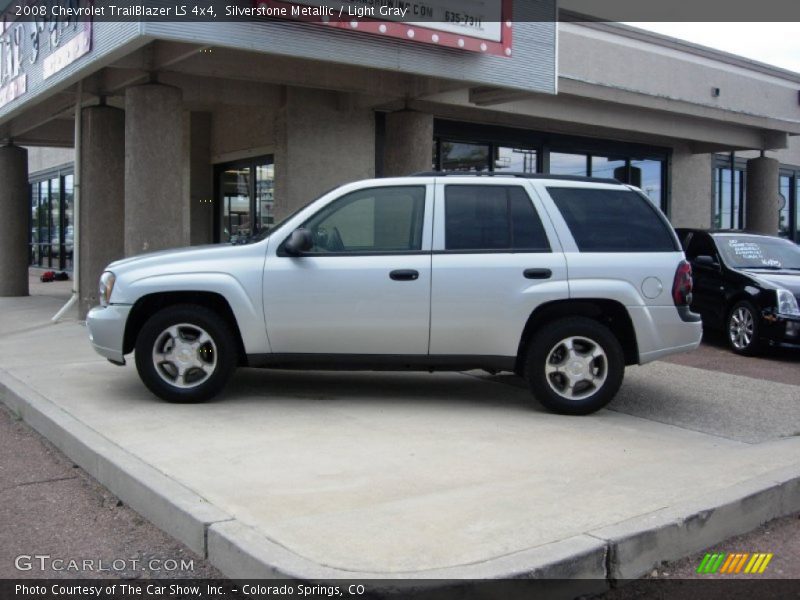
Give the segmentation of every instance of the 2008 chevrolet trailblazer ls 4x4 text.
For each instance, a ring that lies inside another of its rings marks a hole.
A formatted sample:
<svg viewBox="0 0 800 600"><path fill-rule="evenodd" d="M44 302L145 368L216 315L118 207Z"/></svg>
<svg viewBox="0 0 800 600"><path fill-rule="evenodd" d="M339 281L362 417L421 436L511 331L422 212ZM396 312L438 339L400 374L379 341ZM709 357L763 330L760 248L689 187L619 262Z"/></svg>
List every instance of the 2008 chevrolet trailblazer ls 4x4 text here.
<svg viewBox="0 0 800 600"><path fill-rule="evenodd" d="M157 396L175 402L206 400L221 392L237 366L316 369L425 370L464 370L513 371L527 378L535 397L551 411L584 415L605 406L619 390L626 365L646 363L667 354L695 349L701 338L700 317L690 311L692 278L676 235L663 214L637 189L611 180L548 176L485 176L431 172L416 176L355 182L331 191L247 245L203 247L154 253L117 261L101 276L99 306L87 318L91 341L99 353L118 365L134 349L137 369L146 386Z"/></svg>

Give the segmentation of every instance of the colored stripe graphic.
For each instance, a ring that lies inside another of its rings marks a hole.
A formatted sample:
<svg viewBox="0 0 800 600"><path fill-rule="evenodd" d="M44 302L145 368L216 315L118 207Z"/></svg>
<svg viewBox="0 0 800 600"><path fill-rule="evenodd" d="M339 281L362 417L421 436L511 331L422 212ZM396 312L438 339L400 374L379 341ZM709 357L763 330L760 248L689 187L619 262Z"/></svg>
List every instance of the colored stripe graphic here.
<svg viewBox="0 0 800 600"><path fill-rule="evenodd" d="M750 574L763 574L774 555L770 553L706 553L699 565L696 572L702 574L713 574L718 572L721 574L737 574L741 573Z"/></svg>

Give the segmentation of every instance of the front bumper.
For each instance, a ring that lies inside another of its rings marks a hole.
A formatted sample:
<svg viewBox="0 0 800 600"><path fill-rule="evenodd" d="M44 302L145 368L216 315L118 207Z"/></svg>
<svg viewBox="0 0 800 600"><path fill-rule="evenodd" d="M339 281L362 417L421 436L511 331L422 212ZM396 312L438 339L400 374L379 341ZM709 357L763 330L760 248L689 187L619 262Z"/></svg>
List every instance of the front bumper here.
<svg viewBox="0 0 800 600"><path fill-rule="evenodd" d="M760 338L773 344L785 345L800 345L800 316L777 314L771 313L762 316L760 332Z"/></svg>
<svg viewBox="0 0 800 600"><path fill-rule="evenodd" d="M124 364L123 344L126 322L132 307L131 305L112 305L105 307L96 307L90 310L86 319L87 328L89 332L89 339L97 353L115 363Z"/></svg>

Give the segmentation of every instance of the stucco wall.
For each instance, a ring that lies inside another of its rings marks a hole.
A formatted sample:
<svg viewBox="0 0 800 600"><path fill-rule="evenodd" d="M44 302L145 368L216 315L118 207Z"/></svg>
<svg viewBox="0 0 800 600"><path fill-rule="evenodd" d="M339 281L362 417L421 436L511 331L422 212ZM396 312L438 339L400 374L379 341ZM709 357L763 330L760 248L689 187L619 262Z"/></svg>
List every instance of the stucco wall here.
<svg viewBox="0 0 800 600"><path fill-rule="evenodd" d="M686 147L678 147L673 150L671 178L671 206L670 215L673 226L678 227L693 227L706 228L711 226L712 198L712 156L708 154L691 154Z"/></svg>
<svg viewBox="0 0 800 600"><path fill-rule="evenodd" d="M796 121L798 117L797 89L800 75L787 73L783 76L773 75L729 63L692 53L692 45L674 41L681 50L627 36L624 29L614 32L571 23L559 23L559 76L596 83L661 98L668 98L730 111L730 118L735 120L736 114L765 116L770 118ZM720 94L716 97L712 95L712 88L719 88Z"/></svg>
<svg viewBox="0 0 800 600"><path fill-rule="evenodd" d="M310 202L329 189L347 182L373 177L375 173L375 118L372 109L360 107L345 95L317 90L290 87L285 89L284 102L276 118L275 187L275 210L277 219Z"/></svg>
<svg viewBox="0 0 800 600"><path fill-rule="evenodd" d="M766 156L777 159L781 165L786 165L800 168L800 136L789 136L789 148L778 150L771 150L766 152ZM745 152L737 152L735 156L743 158L754 158L760 155L755 151L747 151Z"/></svg>
<svg viewBox="0 0 800 600"><path fill-rule="evenodd" d="M28 148L28 164L29 174L31 174L72 163L74 163L74 150L70 148L29 147Z"/></svg>

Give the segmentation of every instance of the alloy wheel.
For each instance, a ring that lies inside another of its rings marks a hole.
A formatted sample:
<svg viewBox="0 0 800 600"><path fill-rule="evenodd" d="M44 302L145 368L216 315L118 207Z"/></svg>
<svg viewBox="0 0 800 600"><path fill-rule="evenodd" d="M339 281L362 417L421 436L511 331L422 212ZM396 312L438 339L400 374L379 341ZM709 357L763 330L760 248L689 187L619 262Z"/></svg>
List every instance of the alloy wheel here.
<svg viewBox="0 0 800 600"><path fill-rule="evenodd" d="M216 369L218 353L215 341L203 328L193 324L181 323L167 328L158 335L153 346L152 358L156 373L168 384L183 389L198 387L208 380Z"/></svg>
<svg viewBox="0 0 800 600"><path fill-rule="evenodd" d="M545 365L545 377L551 389L562 397L571 400L581 400L590 396L602 387L608 375L608 358L600 345L589 338L577 336L573 336L564 339L555 344L548 353Z"/></svg>

